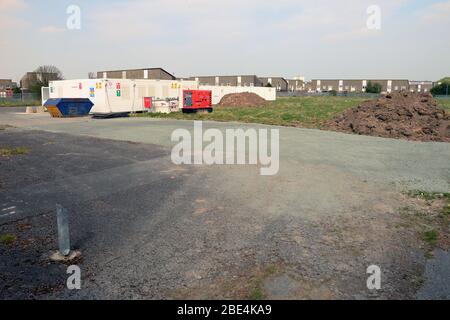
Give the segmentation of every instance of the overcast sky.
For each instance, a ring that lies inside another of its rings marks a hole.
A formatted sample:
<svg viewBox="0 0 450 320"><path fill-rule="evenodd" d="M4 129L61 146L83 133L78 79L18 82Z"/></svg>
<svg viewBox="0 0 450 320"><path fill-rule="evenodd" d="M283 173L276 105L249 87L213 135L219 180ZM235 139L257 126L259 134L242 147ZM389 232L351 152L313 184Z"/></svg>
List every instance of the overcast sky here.
<svg viewBox="0 0 450 320"><path fill-rule="evenodd" d="M309 0L136 0L130 1L108 0L91 1L83 0L64 1L58 0L0 0L0 78L11 78L18 80L24 73L44 64L53 64L59 67L66 78L86 78L89 71L129 68L162 67L178 76L229 74L250 74L290 77L304 75L307 79L318 78L404 78L412 80L436 80L450 75L450 42L448 37L450 28L450 0ZM67 7L72 4L81 7L81 30L67 29ZM381 8L381 30L367 29L367 7L375 4Z"/></svg>

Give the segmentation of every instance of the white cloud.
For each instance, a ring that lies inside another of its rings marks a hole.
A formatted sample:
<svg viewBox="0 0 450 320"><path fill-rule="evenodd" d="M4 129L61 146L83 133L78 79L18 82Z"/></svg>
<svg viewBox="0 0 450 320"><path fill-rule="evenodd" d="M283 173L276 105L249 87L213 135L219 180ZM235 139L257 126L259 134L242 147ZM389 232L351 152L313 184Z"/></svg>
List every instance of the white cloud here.
<svg viewBox="0 0 450 320"><path fill-rule="evenodd" d="M347 40L358 40L381 36L382 32L375 30L370 30L366 28L360 28L362 29L358 29L346 32L334 33L329 34L325 35L322 39L326 41L333 42L335 42Z"/></svg>
<svg viewBox="0 0 450 320"><path fill-rule="evenodd" d="M51 25L47 26L45 26L39 29L38 31L41 33L51 33L49 34L56 33L62 33L66 31L66 30L67 29L58 27Z"/></svg>
<svg viewBox="0 0 450 320"><path fill-rule="evenodd" d="M16 13L29 7L23 0L0 0L0 36L5 37L10 33L6 31L9 29L16 29L24 27L29 25L29 22L16 16Z"/></svg>
<svg viewBox="0 0 450 320"><path fill-rule="evenodd" d="M450 22L450 0L445 1L447 2L442 2L431 5L430 7L423 12L421 17L423 21L431 23L442 22Z"/></svg>
<svg viewBox="0 0 450 320"><path fill-rule="evenodd" d="M36 17L28 20L30 24L37 26L32 32L25 32L14 27L3 28L4 35L1 39L9 38L9 43L17 42L8 62L0 66L4 72L26 71L22 61L28 60L29 68L47 61L62 68L68 78L86 76L87 72L101 69L116 68L162 66L180 76L223 73L249 73L288 76L303 74L309 77L353 76L370 77L385 77L438 78L432 75L444 73L445 55L450 49L449 44L433 31L437 21L448 19L447 0L423 10L425 4L421 4L421 13L413 11L417 3L408 8L408 0L241 0L165 0L79 1L81 9L82 29L78 32L63 32L64 7L60 13L42 8L52 2L48 0L27 4L21 0L0 0L0 5L7 7L10 13L2 15L0 9L0 25L18 26L27 22L10 18ZM380 6L382 11L382 31L370 31L366 29L368 16L366 9L373 4ZM67 50L61 51L47 49L57 34L63 34ZM89 61L79 59L80 49L89 46L90 57ZM17 49L21 43L32 48L32 52ZM411 40L411 34L422 43L426 42L428 46L417 46L417 42ZM363 62L367 59L376 59L379 63L371 65ZM17 58L19 52L27 52L26 58ZM366 58L358 60L359 55ZM38 45L29 46L30 42Z"/></svg>
<svg viewBox="0 0 450 320"><path fill-rule="evenodd" d="M13 11L24 9L28 6L26 2L22 0L1 0L0 3L0 12Z"/></svg>

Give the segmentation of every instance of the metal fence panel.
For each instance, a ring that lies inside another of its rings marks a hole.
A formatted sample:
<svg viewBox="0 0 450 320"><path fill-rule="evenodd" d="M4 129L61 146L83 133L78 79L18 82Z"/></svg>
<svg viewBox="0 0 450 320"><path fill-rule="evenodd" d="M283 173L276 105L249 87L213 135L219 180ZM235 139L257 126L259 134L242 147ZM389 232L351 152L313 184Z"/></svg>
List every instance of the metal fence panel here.
<svg viewBox="0 0 450 320"><path fill-rule="evenodd" d="M361 98L374 99L378 98L382 95L381 94L371 93L355 92L349 93L344 93L336 92L335 96L332 93L328 92L277 92L277 97L327 97L331 96L344 97L350 97Z"/></svg>
<svg viewBox="0 0 450 320"><path fill-rule="evenodd" d="M39 94L33 93L21 93L17 94L13 94L12 96L8 97L2 97L0 98L0 102L31 102L40 101L41 99Z"/></svg>

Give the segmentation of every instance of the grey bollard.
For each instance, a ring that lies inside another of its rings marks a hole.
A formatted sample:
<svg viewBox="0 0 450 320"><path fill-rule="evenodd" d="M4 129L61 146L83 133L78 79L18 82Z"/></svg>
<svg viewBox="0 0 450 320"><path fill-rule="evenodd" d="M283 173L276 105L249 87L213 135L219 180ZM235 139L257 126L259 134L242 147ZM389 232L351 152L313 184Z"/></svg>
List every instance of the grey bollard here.
<svg viewBox="0 0 450 320"><path fill-rule="evenodd" d="M69 215L68 210L62 207L62 206L58 204L56 205L57 213L57 217L58 237L59 251L62 255L67 256L69 255L71 250L70 248L70 244L69 221Z"/></svg>

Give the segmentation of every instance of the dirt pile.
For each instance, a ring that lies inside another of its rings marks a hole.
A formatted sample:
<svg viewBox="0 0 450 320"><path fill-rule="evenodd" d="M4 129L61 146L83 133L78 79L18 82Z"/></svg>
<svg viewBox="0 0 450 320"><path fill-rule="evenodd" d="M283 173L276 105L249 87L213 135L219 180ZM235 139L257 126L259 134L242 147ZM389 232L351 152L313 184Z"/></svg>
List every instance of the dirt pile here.
<svg viewBox="0 0 450 320"><path fill-rule="evenodd" d="M379 99L365 102L357 107L346 111L327 123L325 124L325 128L331 130L373 136L404 139L418 141L435 141L450 142L450 115L437 106L436 100L429 94L405 93L396 93L387 95Z"/></svg>
<svg viewBox="0 0 450 320"><path fill-rule="evenodd" d="M254 93L245 92L245 93L228 94L223 97L218 105L220 107L253 107L266 105L267 101L258 95Z"/></svg>

